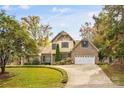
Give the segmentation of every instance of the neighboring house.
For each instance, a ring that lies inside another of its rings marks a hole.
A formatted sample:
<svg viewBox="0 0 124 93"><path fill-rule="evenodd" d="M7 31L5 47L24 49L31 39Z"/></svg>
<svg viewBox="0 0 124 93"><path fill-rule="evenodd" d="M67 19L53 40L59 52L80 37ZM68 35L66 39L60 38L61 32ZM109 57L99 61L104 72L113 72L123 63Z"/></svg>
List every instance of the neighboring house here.
<svg viewBox="0 0 124 93"><path fill-rule="evenodd" d="M55 62L56 48L57 44L59 44L60 50L61 55L62 59L65 59L69 57L71 58L74 64L96 64L94 63L98 62L98 50L89 40L85 39L78 41L80 40L75 40L67 33L63 31L61 32L56 36L54 36L56 37L52 39L54 40L52 40L50 45L42 50L41 59L42 59L42 63L48 63L53 64L51 63Z"/></svg>

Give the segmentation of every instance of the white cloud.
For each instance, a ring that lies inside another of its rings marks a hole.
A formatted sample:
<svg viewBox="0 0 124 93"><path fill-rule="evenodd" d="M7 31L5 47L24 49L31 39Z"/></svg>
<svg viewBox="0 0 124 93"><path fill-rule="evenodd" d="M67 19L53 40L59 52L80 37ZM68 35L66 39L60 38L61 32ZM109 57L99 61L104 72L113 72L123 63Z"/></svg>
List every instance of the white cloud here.
<svg viewBox="0 0 124 93"><path fill-rule="evenodd" d="M7 11L11 9L11 6L10 5L6 5L1 8Z"/></svg>
<svg viewBox="0 0 124 93"><path fill-rule="evenodd" d="M60 23L60 27L62 28L66 26L66 24L64 23Z"/></svg>
<svg viewBox="0 0 124 93"><path fill-rule="evenodd" d="M22 9L26 10L30 8L30 6L26 5L20 5L16 7L14 7L10 5L5 5L1 8L7 11L16 9L18 7Z"/></svg>
<svg viewBox="0 0 124 93"><path fill-rule="evenodd" d="M69 8L61 8L53 7L52 10L53 12L57 12L61 14L69 12L71 9Z"/></svg>
<svg viewBox="0 0 124 93"><path fill-rule="evenodd" d="M30 8L30 6L28 5L20 5L19 7L22 9L26 10Z"/></svg>

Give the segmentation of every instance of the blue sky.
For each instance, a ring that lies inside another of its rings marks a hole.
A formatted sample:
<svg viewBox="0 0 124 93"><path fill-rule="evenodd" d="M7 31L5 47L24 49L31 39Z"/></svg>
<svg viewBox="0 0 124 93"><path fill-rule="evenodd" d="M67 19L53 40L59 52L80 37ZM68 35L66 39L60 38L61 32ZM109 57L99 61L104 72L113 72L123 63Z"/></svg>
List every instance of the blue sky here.
<svg viewBox="0 0 124 93"><path fill-rule="evenodd" d="M92 18L93 14L98 15L98 14L102 9L103 6L94 5L90 6L92 5L56 5L38 5L40 6L36 5L30 6L25 5L22 5L18 6L0 6L0 9L5 9L9 15L14 15L18 21L22 17L32 15L40 16L41 20L41 23L46 24L50 24L52 28L53 35L49 38L52 38L58 33L63 30L67 32L75 39L80 39L79 32L81 25L82 25L86 22L91 22L93 25L94 21Z"/></svg>

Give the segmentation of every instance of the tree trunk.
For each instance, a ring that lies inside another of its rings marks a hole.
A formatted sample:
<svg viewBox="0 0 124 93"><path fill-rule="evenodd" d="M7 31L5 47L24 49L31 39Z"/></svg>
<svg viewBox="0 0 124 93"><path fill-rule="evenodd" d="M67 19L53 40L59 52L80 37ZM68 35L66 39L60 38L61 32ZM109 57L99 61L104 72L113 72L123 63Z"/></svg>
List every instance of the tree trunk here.
<svg viewBox="0 0 124 93"><path fill-rule="evenodd" d="M5 70L5 68L6 62L4 60L1 65L1 74L4 74Z"/></svg>
<svg viewBox="0 0 124 93"><path fill-rule="evenodd" d="M1 74L4 74L5 70L5 68L7 61L7 57L4 59L1 58Z"/></svg>
<svg viewBox="0 0 124 93"><path fill-rule="evenodd" d="M4 74L5 70L5 66L1 67L1 74Z"/></svg>

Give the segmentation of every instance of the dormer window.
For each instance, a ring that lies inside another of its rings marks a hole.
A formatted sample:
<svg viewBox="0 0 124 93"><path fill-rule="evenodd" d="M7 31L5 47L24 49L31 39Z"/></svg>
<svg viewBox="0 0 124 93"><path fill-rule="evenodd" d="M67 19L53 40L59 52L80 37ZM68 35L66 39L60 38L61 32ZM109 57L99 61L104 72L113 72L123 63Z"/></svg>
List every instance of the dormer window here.
<svg viewBox="0 0 124 93"><path fill-rule="evenodd" d="M82 47L87 48L88 46L88 41L85 40L85 41L80 42L82 43Z"/></svg>
<svg viewBox="0 0 124 93"><path fill-rule="evenodd" d="M68 42L62 42L61 44L62 48L68 48L69 46Z"/></svg>
<svg viewBox="0 0 124 93"><path fill-rule="evenodd" d="M55 50L57 45L56 44L52 44L52 49Z"/></svg>

